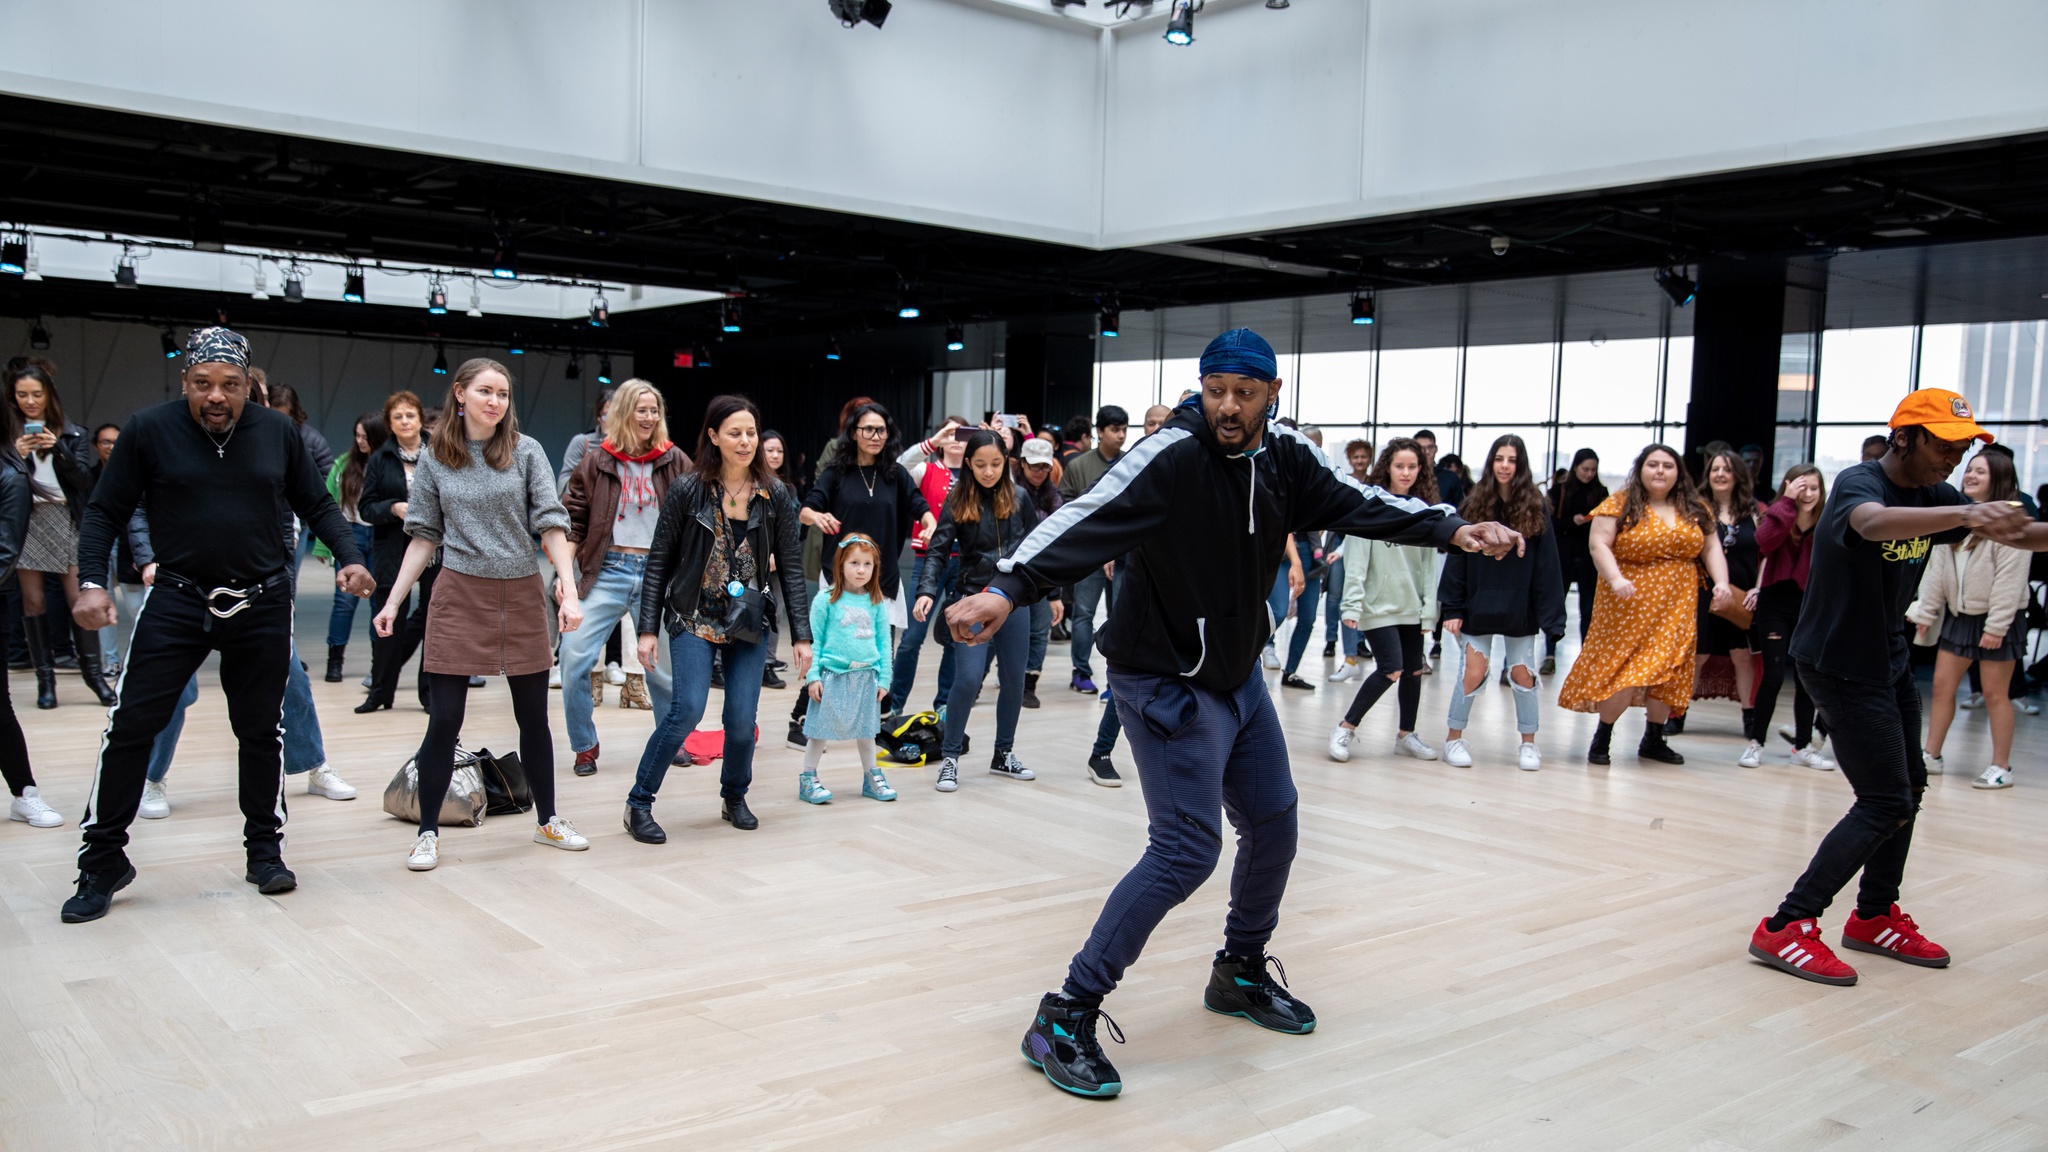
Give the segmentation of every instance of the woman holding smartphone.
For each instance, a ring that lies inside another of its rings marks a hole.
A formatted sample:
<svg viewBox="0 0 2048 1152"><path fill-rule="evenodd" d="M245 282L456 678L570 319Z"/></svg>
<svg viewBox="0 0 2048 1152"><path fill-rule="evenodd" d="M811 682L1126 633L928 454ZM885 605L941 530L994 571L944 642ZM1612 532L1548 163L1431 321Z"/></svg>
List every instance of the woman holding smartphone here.
<svg viewBox="0 0 2048 1152"><path fill-rule="evenodd" d="M99 637L70 620L69 609L79 598L78 529L92 486L96 453L83 427L67 420L54 382L55 366L40 357L11 359L5 373L8 398L22 429L12 447L31 483L32 503L29 525L17 565L25 636L36 677L39 709L57 708L55 665L45 619L47 608L46 574L59 577L80 673L100 703L111 708L118 699L105 681ZM102 570L91 575L97 581L105 581L110 574Z"/></svg>

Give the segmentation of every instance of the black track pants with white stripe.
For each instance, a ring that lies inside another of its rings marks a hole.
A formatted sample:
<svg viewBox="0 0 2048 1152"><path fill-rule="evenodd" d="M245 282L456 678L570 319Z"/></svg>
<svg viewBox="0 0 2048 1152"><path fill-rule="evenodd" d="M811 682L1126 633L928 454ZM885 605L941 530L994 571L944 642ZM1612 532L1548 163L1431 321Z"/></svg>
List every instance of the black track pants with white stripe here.
<svg viewBox="0 0 2048 1152"><path fill-rule="evenodd" d="M1297 843L1297 798L1284 737L1262 676L1252 675L1232 693L1214 692L1183 679L1136 673L1112 663L1106 670L1112 697L1131 749L1148 813L1148 843L1142 859L1115 887L1081 952L1072 959L1063 994L1092 1003L1112 991L1162 919L1204 883L1220 860L1222 819L1227 816L1238 836L1229 910L1225 924L1225 946L1236 955L1259 955L1274 932Z"/></svg>
<svg viewBox="0 0 2048 1152"><path fill-rule="evenodd" d="M85 818L79 864L82 871L116 871L124 865L129 826L136 818L153 741L171 717L184 686L212 650L220 652L220 683L227 699L230 726L239 744L238 765L240 804L245 820L245 846L250 861L280 858L286 812L282 768L282 706L291 655L292 605L288 591L267 591L230 619L212 618L196 593L163 585L151 591L137 615L115 707L111 710Z"/></svg>

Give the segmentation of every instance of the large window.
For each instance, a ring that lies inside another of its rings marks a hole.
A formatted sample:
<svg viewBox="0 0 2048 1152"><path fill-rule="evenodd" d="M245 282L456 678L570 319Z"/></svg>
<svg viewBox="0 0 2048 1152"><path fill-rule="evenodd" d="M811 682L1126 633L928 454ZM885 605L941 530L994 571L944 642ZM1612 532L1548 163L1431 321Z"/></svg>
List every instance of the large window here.
<svg viewBox="0 0 2048 1152"><path fill-rule="evenodd" d="M1379 354L1378 398L1378 425L1398 428L1405 435L1425 427L1438 433L1440 445L1449 439L1444 429L1456 420L1459 349L1453 348L1385 350Z"/></svg>

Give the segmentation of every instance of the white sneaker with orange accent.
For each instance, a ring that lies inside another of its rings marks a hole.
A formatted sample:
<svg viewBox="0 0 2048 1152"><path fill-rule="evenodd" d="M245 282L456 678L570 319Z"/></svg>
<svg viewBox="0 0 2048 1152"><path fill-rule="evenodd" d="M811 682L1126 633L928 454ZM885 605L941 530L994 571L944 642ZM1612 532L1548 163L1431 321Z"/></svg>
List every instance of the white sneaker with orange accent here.
<svg viewBox="0 0 2048 1152"><path fill-rule="evenodd" d="M568 820L558 815L545 824L537 827L534 837L534 842L572 851L587 850L589 841L576 831Z"/></svg>

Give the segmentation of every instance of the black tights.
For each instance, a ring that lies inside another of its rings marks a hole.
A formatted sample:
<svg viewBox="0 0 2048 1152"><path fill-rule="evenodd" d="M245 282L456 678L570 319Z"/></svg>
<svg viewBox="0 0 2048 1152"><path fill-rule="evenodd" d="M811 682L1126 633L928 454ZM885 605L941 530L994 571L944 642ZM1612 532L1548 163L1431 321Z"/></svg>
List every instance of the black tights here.
<svg viewBox="0 0 2048 1152"><path fill-rule="evenodd" d="M1366 675L1345 716L1345 722L1355 728L1383 694L1398 682L1399 731L1412 732L1416 727L1420 690L1418 674L1423 664L1423 639L1419 624L1398 624L1366 631L1362 634L1377 662L1377 669Z"/></svg>
<svg viewBox="0 0 2048 1152"><path fill-rule="evenodd" d="M429 673L429 724L417 757L421 815L420 832L438 831L441 800L446 794L454 771L454 752L464 719L469 681L467 675ZM556 815L552 736L549 728L547 672L541 672L507 677L520 738L520 761L533 796L535 824L546 824Z"/></svg>
<svg viewBox="0 0 2048 1152"><path fill-rule="evenodd" d="M1817 722L1815 706L1788 653L1791 638L1803 604L1803 593L1795 582L1787 580L1772 584L1761 590L1754 620L1754 635L1761 636L1761 667L1751 712L1749 738L1768 744L1774 712L1785 679L1790 676L1795 688L1794 705L1795 747L1808 748ZM1825 722L1818 723L1823 735L1827 735Z"/></svg>
<svg viewBox="0 0 2048 1152"><path fill-rule="evenodd" d="M24 788L36 786L23 733L13 708L4 675L0 673L0 772L11 795L17 797L22 796Z"/></svg>

